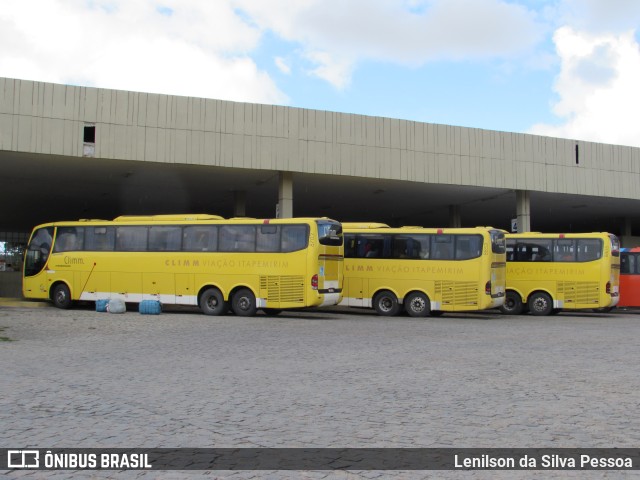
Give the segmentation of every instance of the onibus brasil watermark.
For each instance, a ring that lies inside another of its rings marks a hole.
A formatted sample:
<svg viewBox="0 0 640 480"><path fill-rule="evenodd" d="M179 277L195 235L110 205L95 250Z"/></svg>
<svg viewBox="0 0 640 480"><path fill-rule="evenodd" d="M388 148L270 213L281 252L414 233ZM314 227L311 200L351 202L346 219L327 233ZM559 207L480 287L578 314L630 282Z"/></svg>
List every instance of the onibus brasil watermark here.
<svg viewBox="0 0 640 480"><path fill-rule="evenodd" d="M132 448L14 448L0 450L0 470L32 469L37 470L281 470L560 470L640 470L640 449L624 448L381 448Z"/></svg>

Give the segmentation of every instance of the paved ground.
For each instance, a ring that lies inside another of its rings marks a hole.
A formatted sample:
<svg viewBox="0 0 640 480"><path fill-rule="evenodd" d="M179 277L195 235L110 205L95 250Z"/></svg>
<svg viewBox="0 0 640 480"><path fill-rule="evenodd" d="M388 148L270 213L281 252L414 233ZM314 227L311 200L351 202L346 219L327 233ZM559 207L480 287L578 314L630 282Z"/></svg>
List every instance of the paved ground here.
<svg viewBox="0 0 640 480"><path fill-rule="evenodd" d="M219 447L638 447L640 439L638 403L640 387L640 313L508 317L493 313L453 315L421 320L404 317L385 319L371 315L369 311L284 313L278 317L208 317L186 309L151 317L132 312L120 315L93 312L90 308L68 310L0 306L0 405L0 447ZM378 478L421 478L417 472L273 472L212 472L215 477L248 478ZM172 478L199 477L209 472L84 472L84 478ZM513 478L515 472L438 472L436 477ZM68 478L71 472L12 472L13 477Z"/></svg>

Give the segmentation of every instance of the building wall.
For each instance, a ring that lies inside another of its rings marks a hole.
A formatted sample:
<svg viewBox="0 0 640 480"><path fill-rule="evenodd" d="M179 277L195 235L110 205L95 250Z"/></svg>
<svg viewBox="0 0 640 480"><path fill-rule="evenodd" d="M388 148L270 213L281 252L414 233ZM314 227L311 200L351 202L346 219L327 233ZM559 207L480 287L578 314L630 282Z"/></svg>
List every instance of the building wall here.
<svg viewBox="0 0 640 480"><path fill-rule="evenodd" d="M0 150L74 156L83 156L83 129L86 124L96 124L95 156L108 159L195 164L405 180L432 183L466 185L636 199L640 199L640 149L636 148L529 135L323 111L195 98L82 87L0 78ZM576 144L579 150L579 164L576 164Z"/></svg>

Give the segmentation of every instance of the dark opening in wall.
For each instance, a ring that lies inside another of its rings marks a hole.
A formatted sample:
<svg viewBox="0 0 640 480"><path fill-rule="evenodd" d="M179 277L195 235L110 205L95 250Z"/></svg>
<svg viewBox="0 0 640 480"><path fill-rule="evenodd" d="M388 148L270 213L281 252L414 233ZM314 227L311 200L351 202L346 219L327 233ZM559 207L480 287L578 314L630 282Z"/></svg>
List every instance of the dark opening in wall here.
<svg viewBox="0 0 640 480"><path fill-rule="evenodd" d="M83 138L84 143L95 143L95 126L91 125L92 126L84 126L84 140Z"/></svg>
<svg viewBox="0 0 640 480"><path fill-rule="evenodd" d="M575 161L576 165L579 165L579 147L576 143L575 148Z"/></svg>

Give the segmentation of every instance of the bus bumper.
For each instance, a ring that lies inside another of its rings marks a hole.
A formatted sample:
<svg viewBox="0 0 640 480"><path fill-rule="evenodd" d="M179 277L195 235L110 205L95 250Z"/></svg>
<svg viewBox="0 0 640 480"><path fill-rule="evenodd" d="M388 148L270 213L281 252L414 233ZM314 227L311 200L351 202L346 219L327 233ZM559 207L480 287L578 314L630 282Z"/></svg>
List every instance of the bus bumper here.
<svg viewBox="0 0 640 480"><path fill-rule="evenodd" d="M323 298L322 303L318 306L331 306L338 305L341 301L342 299L341 292L335 292L331 293L323 293Z"/></svg>

